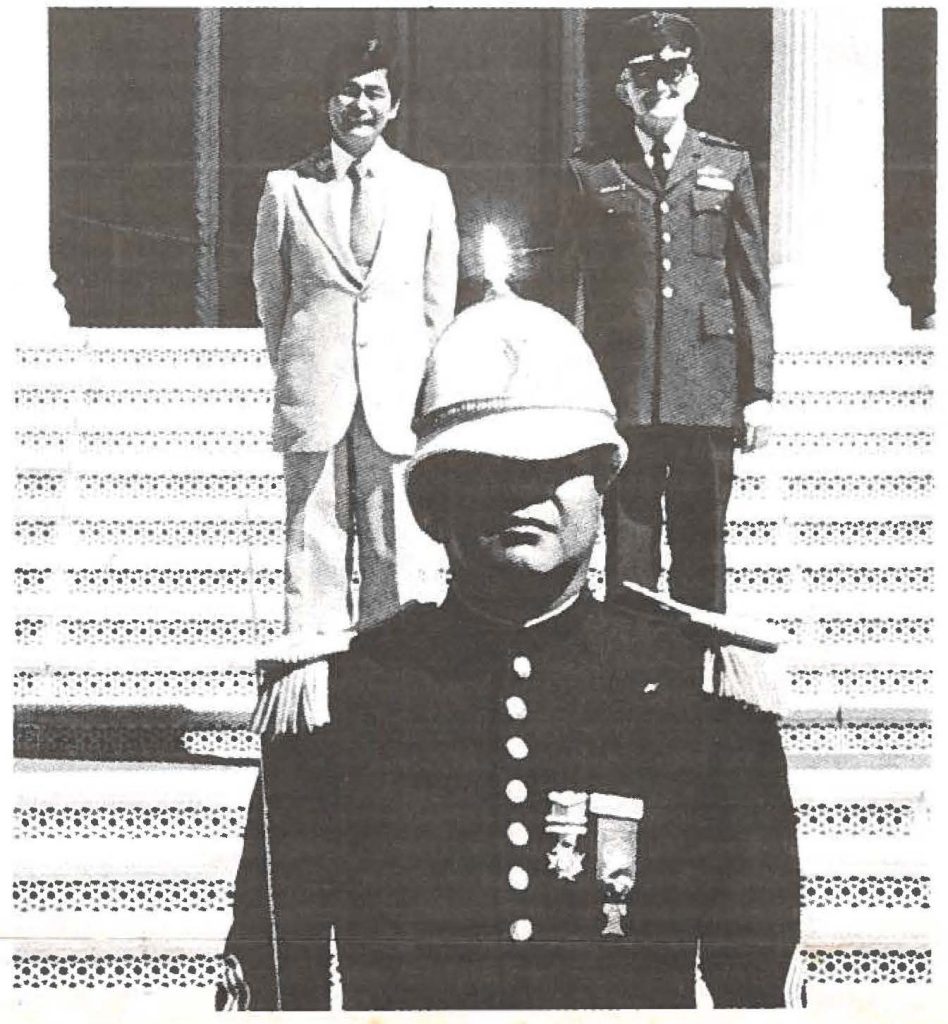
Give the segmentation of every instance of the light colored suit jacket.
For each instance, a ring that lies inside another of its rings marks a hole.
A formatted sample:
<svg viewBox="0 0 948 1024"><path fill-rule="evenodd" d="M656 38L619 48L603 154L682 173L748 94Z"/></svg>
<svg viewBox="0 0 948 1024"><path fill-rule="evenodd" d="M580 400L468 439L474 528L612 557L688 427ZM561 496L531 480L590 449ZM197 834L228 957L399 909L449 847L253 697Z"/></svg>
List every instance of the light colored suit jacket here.
<svg viewBox="0 0 948 1024"><path fill-rule="evenodd" d="M377 179L384 196L378 248L369 271L361 271L333 217L330 196L334 170L329 146L292 167L268 173L258 212L253 273L258 309L275 375L273 446L283 452L326 452L344 437L360 394L370 431L380 447L394 455L411 455L415 445L411 424L423 370L433 341L454 315L457 283L458 238L453 200L446 176L391 149Z"/></svg>

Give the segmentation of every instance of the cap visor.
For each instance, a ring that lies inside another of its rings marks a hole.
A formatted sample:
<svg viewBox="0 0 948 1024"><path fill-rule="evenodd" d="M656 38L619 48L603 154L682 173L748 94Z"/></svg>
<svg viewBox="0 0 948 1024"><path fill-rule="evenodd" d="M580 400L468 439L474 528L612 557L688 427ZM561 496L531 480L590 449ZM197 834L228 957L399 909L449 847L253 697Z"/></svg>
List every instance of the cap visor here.
<svg viewBox="0 0 948 1024"><path fill-rule="evenodd" d="M504 411L450 426L421 442L412 461L411 467L434 455L460 452L534 461L557 459L606 444L616 449L616 470L626 461L627 447L607 413L583 410L525 409Z"/></svg>

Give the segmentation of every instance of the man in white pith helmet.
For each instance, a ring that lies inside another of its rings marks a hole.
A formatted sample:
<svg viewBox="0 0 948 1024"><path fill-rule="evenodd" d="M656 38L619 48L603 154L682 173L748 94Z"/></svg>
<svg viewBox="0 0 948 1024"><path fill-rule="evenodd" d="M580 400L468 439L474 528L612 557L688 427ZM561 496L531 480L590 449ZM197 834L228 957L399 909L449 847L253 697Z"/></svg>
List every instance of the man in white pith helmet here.
<svg viewBox="0 0 948 1024"><path fill-rule="evenodd" d="M330 931L334 928L344 1008L358 1010L694 1007L696 957L716 1006L781 1006L799 932L799 872L792 809L776 719L768 712L704 691L705 656L721 639L686 619L592 599L585 583L605 493L627 455L595 358L573 326L547 308L511 297L486 301L463 312L441 336L428 363L415 424L419 444L408 475L408 494L418 522L448 550L453 580L444 605L410 607L327 660L329 723L266 740L238 878L220 1004L252 1009L327 1009L330 1004Z"/></svg>

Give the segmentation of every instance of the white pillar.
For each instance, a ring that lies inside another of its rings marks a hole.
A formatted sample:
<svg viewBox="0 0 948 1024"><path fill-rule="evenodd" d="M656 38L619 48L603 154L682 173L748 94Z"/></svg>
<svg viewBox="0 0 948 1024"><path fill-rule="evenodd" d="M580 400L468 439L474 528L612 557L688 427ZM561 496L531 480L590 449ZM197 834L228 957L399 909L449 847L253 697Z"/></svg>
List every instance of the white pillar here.
<svg viewBox="0 0 948 1024"><path fill-rule="evenodd" d="M884 115L882 14L879 8L860 11L829 4L824 8L782 8L774 11L771 167L771 264L775 327L778 348L890 345L910 330L909 316L889 290L884 265Z"/></svg>
<svg viewBox="0 0 948 1024"><path fill-rule="evenodd" d="M589 12L584 9L569 9L560 11L561 44L561 106L563 129L561 136L561 155L564 159L569 157L577 147L585 145L588 141L589 115L589 80L586 49L586 30Z"/></svg>
<svg viewBox="0 0 948 1024"><path fill-rule="evenodd" d="M194 210L199 239L195 296L195 309L199 325L203 327L217 327L219 322L219 281L218 250L220 226L220 71L221 15L220 9L202 8L196 14L196 39L193 108L194 172Z"/></svg>
<svg viewBox="0 0 948 1024"><path fill-rule="evenodd" d="M50 262L49 175L49 107L48 26L46 6L29 4L19 8L13 21L5 76L6 96L16 98L8 106L8 123L5 133L8 145L12 147L8 160L16 169L16 176L8 182L9 193L5 207L4 227L6 238L15 240L4 269L5 283L16 303L13 319L17 332L17 344L38 345L68 328L69 321L63 297L57 289Z"/></svg>

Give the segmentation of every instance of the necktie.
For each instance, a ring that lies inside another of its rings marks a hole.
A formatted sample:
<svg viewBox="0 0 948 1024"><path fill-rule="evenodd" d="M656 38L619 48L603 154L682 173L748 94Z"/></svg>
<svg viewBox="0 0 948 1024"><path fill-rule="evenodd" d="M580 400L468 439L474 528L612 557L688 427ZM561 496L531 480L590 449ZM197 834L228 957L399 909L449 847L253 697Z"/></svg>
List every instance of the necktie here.
<svg viewBox="0 0 948 1024"><path fill-rule="evenodd" d="M664 139L659 139L654 142L651 150L651 154L653 162L652 172L659 185L664 189L668 176L668 172L665 165L664 156L671 151Z"/></svg>
<svg viewBox="0 0 948 1024"><path fill-rule="evenodd" d="M378 234L378 224L372 201L372 186L366 183L363 166L357 161L350 165L347 173L352 182L352 195L350 225L350 245L354 258L361 269L367 270L373 260Z"/></svg>

